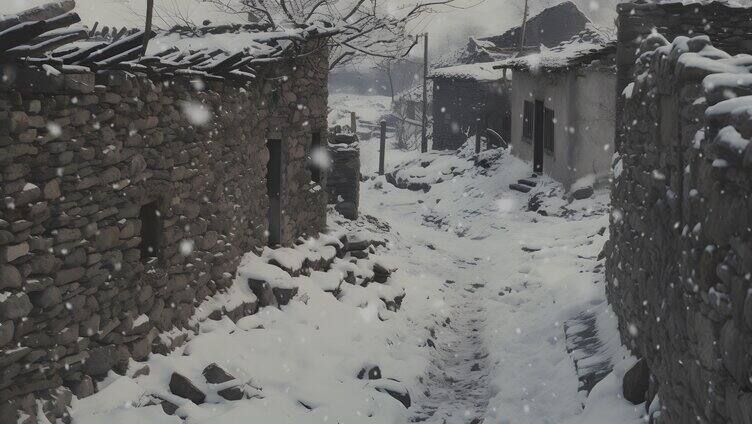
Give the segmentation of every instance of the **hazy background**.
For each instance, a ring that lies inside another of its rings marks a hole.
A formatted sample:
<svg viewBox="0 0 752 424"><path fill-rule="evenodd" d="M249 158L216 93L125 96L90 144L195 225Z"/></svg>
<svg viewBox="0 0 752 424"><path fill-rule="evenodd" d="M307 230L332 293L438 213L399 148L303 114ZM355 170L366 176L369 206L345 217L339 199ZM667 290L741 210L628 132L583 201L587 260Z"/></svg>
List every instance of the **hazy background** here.
<svg viewBox="0 0 752 424"><path fill-rule="evenodd" d="M454 8L442 7L441 12L422 17L411 24L411 31L415 33L430 32L430 49L433 56L443 54L449 49L464 46L469 36L487 36L500 34L512 27L521 25L523 0L456 0ZM147 0L77 0L77 10L86 24L92 24L98 20L101 25L134 27L143 25L142 15ZM207 18L215 22L238 21L240 17L230 16L219 12L211 5L194 0L156 0L156 25L171 27L185 18L199 23ZM615 16L615 6L618 0L573 0L584 14L588 16L596 25L612 27ZM49 0L0 0L0 14L14 13L21 10L49 2ZM561 0L530 0L531 16L550 6L564 2ZM392 0L398 3L402 0Z"/></svg>

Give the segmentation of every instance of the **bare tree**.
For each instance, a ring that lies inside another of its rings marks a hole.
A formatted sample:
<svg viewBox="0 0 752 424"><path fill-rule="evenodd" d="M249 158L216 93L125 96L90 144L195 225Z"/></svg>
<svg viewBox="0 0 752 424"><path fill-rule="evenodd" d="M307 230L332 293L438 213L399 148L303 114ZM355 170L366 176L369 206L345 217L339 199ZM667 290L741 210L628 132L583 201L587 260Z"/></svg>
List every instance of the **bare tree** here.
<svg viewBox="0 0 752 424"><path fill-rule="evenodd" d="M340 29L340 33L330 39L330 64L331 68L365 57L373 57L385 59L398 59L406 56L419 40L411 34L409 26L422 16L439 11L443 7L458 8L451 4L456 0L408 0L401 6L395 6L395 2L388 0L205 0L215 5L225 12L250 16L254 20L268 24L275 28L290 26L302 26L318 21L326 21Z"/></svg>

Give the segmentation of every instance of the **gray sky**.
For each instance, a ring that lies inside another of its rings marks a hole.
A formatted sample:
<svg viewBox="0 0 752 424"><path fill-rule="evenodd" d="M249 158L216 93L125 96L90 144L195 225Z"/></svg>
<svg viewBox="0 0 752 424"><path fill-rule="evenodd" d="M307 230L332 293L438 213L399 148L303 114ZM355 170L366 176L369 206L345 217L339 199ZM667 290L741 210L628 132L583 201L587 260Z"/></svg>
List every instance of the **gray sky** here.
<svg viewBox="0 0 752 424"><path fill-rule="evenodd" d="M466 9L444 7L441 12L420 18L411 25L413 32L429 32L431 41L430 46L432 55L445 53L449 49L459 47L465 44L469 36L484 36L500 34L512 27L520 25L523 0L455 0L458 7L471 7ZM101 25L134 26L142 25L143 20L137 13L145 8L146 0L77 0L77 10L86 24L90 25L99 20ZM173 13L164 13L165 10L177 11L195 21L209 19L218 22L237 18L230 18L218 12L210 5L198 3L193 0L156 0L157 10L157 24L167 21L170 27L179 22L180 18ZM599 26L613 26L614 10L617 0L573 0L586 15ZM49 0L0 0L0 14L11 13L51 1ZM562 0L530 0L531 16L548 7L562 2Z"/></svg>

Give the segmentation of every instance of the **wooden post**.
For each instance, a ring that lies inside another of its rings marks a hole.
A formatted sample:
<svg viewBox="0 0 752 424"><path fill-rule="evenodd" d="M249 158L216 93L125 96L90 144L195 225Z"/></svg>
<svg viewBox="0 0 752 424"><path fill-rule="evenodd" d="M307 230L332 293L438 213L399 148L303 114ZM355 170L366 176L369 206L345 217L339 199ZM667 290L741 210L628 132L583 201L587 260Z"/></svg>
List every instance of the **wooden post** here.
<svg viewBox="0 0 752 424"><path fill-rule="evenodd" d="M351 130L353 134L357 134L357 119L356 114L355 112L351 112L351 117L350 115L351 123Z"/></svg>
<svg viewBox="0 0 752 424"><path fill-rule="evenodd" d="M424 33L424 62L423 83L422 102L423 106L422 115L421 153L426 153L428 145L427 136L427 124L428 126L427 110L428 106L427 101L427 91L428 69L428 33Z"/></svg>
<svg viewBox="0 0 752 424"><path fill-rule="evenodd" d="M141 57L145 57L148 46L149 41L151 37L153 16L154 0L147 0L146 20L145 25L145 30Z"/></svg>
<svg viewBox="0 0 752 424"><path fill-rule="evenodd" d="M380 121L380 140L379 163L379 175L383 175L384 173L385 152L386 142L386 121Z"/></svg>
<svg viewBox="0 0 752 424"><path fill-rule="evenodd" d="M476 154L480 153L481 149L481 127L480 122L478 122L476 131L475 144L475 152Z"/></svg>
<svg viewBox="0 0 752 424"><path fill-rule="evenodd" d="M525 41L527 21L529 11L528 4L528 0L525 0L524 7L522 24L520 30L520 40L518 50L520 56L523 52L525 47Z"/></svg>

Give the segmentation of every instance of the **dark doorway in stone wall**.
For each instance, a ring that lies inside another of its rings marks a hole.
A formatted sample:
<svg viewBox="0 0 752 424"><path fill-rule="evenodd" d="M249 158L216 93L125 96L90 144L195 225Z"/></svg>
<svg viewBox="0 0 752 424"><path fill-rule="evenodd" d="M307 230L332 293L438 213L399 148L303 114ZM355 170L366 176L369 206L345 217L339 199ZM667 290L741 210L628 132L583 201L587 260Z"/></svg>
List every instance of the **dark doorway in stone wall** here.
<svg viewBox="0 0 752 424"><path fill-rule="evenodd" d="M267 165L267 192L269 200L268 221L268 245L273 246L280 244L281 240L281 201L280 197L281 189L281 169L282 165L281 156L281 140L277 139L270 139L266 141L269 152L269 161Z"/></svg>
<svg viewBox="0 0 752 424"><path fill-rule="evenodd" d="M141 232L141 242L140 246L142 263L148 263L158 259L160 253L160 249L163 227L161 214L158 206L158 202L154 201L144 205L140 208Z"/></svg>

